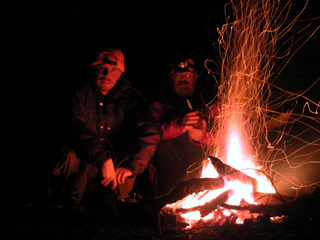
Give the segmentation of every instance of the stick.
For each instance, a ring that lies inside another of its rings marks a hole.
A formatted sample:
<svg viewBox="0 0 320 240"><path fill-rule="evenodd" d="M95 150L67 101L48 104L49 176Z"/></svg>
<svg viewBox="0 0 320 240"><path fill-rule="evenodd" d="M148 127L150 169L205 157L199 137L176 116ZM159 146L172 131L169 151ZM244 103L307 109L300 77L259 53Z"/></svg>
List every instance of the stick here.
<svg viewBox="0 0 320 240"><path fill-rule="evenodd" d="M275 204L267 204L251 205L240 207L242 206L236 206L223 203L220 205L225 208L239 210L248 210L252 213L256 213L267 214L271 216L280 216L282 215L295 216L295 215L299 217L303 216L307 216L312 218L314 216L320 216L320 194L319 196L320 189L318 189L312 194L307 194L303 196L298 197L298 198L285 203Z"/></svg>
<svg viewBox="0 0 320 240"><path fill-rule="evenodd" d="M176 211L174 212L181 213L186 213L191 211L195 211L199 210L201 214L201 217L203 217L207 215L216 209L228 200L228 199L231 193L232 195L233 190L227 190L215 198L201 206L198 206L187 209L182 208L174 210Z"/></svg>
<svg viewBox="0 0 320 240"><path fill-rule="evenodd" d="M225 183L223 179L221 178L207 178L195 179L195 178L190 180L178 183L176 187L168 194L154 199L142 199L142 203L147 204L149 204L160 210L162 208L166 205L172 203L174 203L180 200L193 193L197 193L206 190L213 190L218 189L224 187Z"/></svg>
<svg viewBox="0 0 320 240"><path fill-rule="evenodd" d="M207 215L216 209L228 200L233 191L234 190L227 190L214 199L200 207L201 218Z"/></svg>
<svg viewBox="0 0 320 240"><path fill-rule="evenodd" d="M232 167L226 164L225 164L219 159L215 157L211 156L210 156L208 157L216 170L219 174L221 176L226 180L229 181L233 181L238 180L243 183L245 184L249 183L252 184L254 192L255 190L256 192L258 184L257 180Z"/></svg>

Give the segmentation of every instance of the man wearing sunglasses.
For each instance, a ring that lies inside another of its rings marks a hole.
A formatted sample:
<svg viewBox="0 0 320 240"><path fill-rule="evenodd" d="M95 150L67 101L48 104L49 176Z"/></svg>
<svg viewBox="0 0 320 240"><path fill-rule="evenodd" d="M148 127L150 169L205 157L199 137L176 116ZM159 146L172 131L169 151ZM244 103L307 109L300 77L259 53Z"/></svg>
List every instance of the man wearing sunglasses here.
<svg viewBox="0 0 320 240"><path fill-rule="evenodd" d="M124 54L118 49L108 49L99 52L97 60L90 65L96 70L96 76L93 82L89 82L76 92L73 98L72 117L68 123L69 131L69 146L64 149L62 158L53 171L53 175L62 176L67 206L78 206L87 189L89 184L100 191L113 190L126 183L127 180L144 171L153 155L160 140L160 128L152 116L148 105L144 98L137 91L132 88L127 80L120 78L125 69Z"/></svg>

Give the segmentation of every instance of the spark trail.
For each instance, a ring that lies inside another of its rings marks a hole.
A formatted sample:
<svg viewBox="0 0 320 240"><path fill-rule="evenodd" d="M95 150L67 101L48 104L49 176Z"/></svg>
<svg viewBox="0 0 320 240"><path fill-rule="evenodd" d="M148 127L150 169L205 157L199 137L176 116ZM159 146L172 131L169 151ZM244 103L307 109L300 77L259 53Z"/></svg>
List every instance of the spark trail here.
<svg viewBox="0 0 320 240"><path fill-rule="evenodd" d="M294 101L298 98L305 99L303 94L296 94L280 89L288 97L280 103L274 100L270 101L271 88L277 88L270 79L275 75L274 65L277 60L285 58L287 59L278 73L282 71L294 53L290 53L291 46L280 57L277 47L278 40L286 36L304 10L308 2L292 22L285 24L287 17L292 6L292 0L282 3L278 0L231 0L225 7L226 23L222 29L218 29L219 37L218 41L219 45L220 72L218 93L216 99L220 106L219 116L215 118L212 129L216 137L208 154L218 157L228 164L240 169L247 166L236 166L228 161L229 147L235 137L241 144L233 158L248 158L248 161L253 161L256 166L261 165L266 172L271 173L272 167L283 161L291 168L292 166L285 152L287 142L300 137L290 135L289 131L293 123L302 122L303 115L292 114L292 110L284 114L279 114L278 118L271 119L270 115L277 114L276 107L290 101ZM319 146L319 138L311 142L306 142L304 146L300 147L296 152L311 146ZM274 128L278 129L278 137L272 142L268 139L268 134ZM315 101L307 101L318 110L319 104ZM311 116L312 121L318 125L319 119ZM308 40L319 28L318 27L309 34ZM308 155L319 152L319 148ZM314 128L314 133L319 133L318 129ZM309 161L305 160L303 164ZM287 137L285 142L284 137Z"/></svg>

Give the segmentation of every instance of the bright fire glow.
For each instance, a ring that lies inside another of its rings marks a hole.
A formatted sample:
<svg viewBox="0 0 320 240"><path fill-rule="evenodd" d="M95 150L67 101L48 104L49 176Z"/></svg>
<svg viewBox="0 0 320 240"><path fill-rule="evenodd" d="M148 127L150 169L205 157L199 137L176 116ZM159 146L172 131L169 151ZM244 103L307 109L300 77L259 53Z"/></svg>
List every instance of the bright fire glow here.
<svg viewBox="0 0 320 240"><path fill-rule="evenodd" d="M278 59L276 48L278 38L286 33L279 30L286 20L285 16L291 5L291 0L282 8L279 0L268 1L242 0L237 1L231 0L225 7L225 14L233 14L226 16L227 23L219 31L219 49L220 65L209 59L205 62L212 62L219 66L220 70L217 78L215 72L207 67L209 73L216 78L219 85L216 101L219 105L219 115L213 119L212 129L214 136L212 146L208 151L209 155L215 156L230 166L257 180L258 187L255 191L263 193L274 193L275 191L271 182L261 171L262 167L258 165L257 157L261 164L265 164L268 156L264 159L260 159L259 152L262 146L270 146L271 144L268 139L268 113L270 106L271 86L268 79L273 75L274 60ZM216 190L207 190L197 194L193 194L169 206L174 210L178 208L188 209L200 206L214 199L227 190L234 190L226 203L232 205L239 205L243 200L250 204L255 204L253 196L254 190L251 184L245 184L238 180L228 180L233 178L224 177L226 187ZM234 218L237 223L242 223L245 218L241 217L240 211L225 209L220 207L202 218L199 211L191 211L181 215L191 227L195 221L213 219L218 222L222 218ZM209 160L205 160L202 172L202 177L211 178L216 178L220 176ZM263 166L265 170L268 166Z"/></svg>
<svg viewBox="0 0 320 240"><path fill-rule="evenodd" d="M213 199L219 196L219 195L227 190L232 189L234 193L229 198L226 204L235 205L240 205L241 201L244 200L250 204L254 204L253 193L253 186L250 184L244 184L237 180L235 181L225 181L225 187L215 190L207 190L196 194L192 194L177 202L168 206L173 209L182 208L187 209L203 205ZM230 139L228 149L228 154L227 164L237 169L254 178L258 181L258 192L274 193L275 191L272 185L265 175L259 174L255 169L260 169L260 167L255 166L253 162L249 157L244 155L240 142L239 137L234 131ZM199 211L192 211L180 215L191 225L196 221L203 220L205 221L214 218L214 212L213 212L202 218ZM204 165L202 172L202 178L208 177L213 178L219 177L219 175L209 160ZM231 210L224 209L223 213L226 217L232 214ZM240 220L236 223L240 223L244 220Z"/></svg>

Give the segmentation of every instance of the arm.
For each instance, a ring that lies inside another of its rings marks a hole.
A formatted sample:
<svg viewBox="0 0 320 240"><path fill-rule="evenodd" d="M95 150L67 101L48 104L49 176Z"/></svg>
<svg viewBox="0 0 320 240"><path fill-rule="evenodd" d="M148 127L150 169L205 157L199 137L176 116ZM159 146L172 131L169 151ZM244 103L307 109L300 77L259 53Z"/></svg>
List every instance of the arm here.
<svg viewBox="0 0 320 240"><path fill-rule="evenodd" d="M150 107L152 115L161 125L162 135L162 140L174 139L175 138L183 134L184 133L181 128L181 127L178 123L179 119L173 120L169 123L168 124L164 123L164 120L163 120L165 112L163 107L161 103L159 102L154 102Z"/></svg>
<svg viewBox="0 0 320 240"><path fill-rule="evenodd" d="M126 161L120 164L120 167L124 167L131 171L133 175L135 175L144 171L154 154L158 144L161 138L161 132L160 127L156 120L152 117L148 103L146 101L139 93L132 89L130 89L130 92L124 92L125 96L130 96L128 102L125 114L124 120L123 127L129 134L131 139L129 159Z"/></svg>
<svg viewBox="0 0 320 240"><path fill-rule="evenodd" d="M187 114L184 118L181 125L185 125L185 129L187 129L189 138L191 142L194 142L195 144L199 143L203 144L208 145L212 144L214 139L214 131L209 129L208 130L207 122L205 116L204 119L200 113L200 115L195 112L192 112ZM209 115L208 113L209 122L213 120L215 117L219 115L220 107L219 103L215 105L211 106L209 109Z"/></svg>

